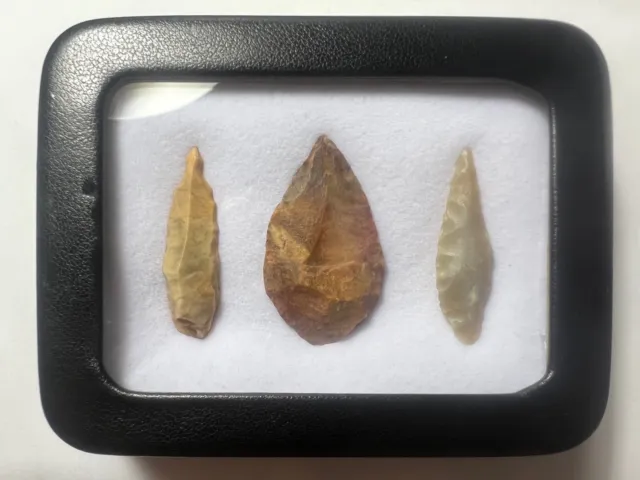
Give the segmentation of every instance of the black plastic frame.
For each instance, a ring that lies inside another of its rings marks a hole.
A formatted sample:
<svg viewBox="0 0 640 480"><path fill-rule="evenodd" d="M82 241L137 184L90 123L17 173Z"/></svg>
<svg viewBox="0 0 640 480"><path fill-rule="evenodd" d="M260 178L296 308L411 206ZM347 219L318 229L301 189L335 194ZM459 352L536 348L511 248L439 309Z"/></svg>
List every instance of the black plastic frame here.
<svg viewBox="0 0 640 480"><path fill-rule="evenodd" d="M458 18L289 18L171 17L96 20L73 27L58 38L47 55L42 75L38 146L37 262L39 375L43 408L50 425L61 438L77 448L91 452L128 455L223 456L483 456L543 454L567 449L585 440L601 421L608 397L611 341L612 229L610 98L607 68L599 47L583 31L566 24L538 20ZM138 80L193 80L241 77L421 77L492 78L516 82L539 92L549 104L551 119L550 303L549 370L543 381L519 393L502 395L437 395L141 394L123 390L108 377L102 366L102 227L104 139L103 110L111 92L119 83Z"/></svg>

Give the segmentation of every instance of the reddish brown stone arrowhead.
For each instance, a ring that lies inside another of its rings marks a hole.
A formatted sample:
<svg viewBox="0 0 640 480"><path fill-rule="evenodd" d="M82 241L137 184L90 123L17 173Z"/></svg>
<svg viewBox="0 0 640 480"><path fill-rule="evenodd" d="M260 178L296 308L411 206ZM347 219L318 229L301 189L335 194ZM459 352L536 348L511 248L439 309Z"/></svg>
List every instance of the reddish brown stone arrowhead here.
<svg viewBox="0 0 640 480"><path fill-rule="evenodd" d="M385 262L376 227L366 195L345 157L328 137L320 136L314 145L309 156L297 171L282 201L274 211L268 227L264 268L264 280L267 293L282 317L300 336L311 344L320 345L338 341L346 336L371 313L378 301L381 292L385 268Z"/></svg>

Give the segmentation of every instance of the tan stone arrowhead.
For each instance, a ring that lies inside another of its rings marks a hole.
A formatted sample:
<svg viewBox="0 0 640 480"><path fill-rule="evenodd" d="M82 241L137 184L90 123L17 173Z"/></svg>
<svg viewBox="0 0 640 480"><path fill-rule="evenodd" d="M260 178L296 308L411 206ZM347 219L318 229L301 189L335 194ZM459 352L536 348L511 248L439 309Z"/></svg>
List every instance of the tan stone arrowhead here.
<svg viewBox="0 0 640 480"><path fill-rule="evenodd" d="M212 190L203 175L203 159L195 146L188 152L184 175L174 194L167 227L166 248L163 264L163 273L165 277L173 322L178 331L186 335L202 339L207 336L212 326L213 318L219 304L220 294L217 213Z"/></svg>
<svg viewBox="0 0 640 480"><path fill-rule="evenodd" d="M307 342L318 345L335 342L345 337L373 311L381 292L385 267L384 258L370 206L359 182L344 156L328 137L320 136L308 156L296 173L282 201L275 210L268 226L264 267L265 290L283 319Z"/></svg>
<svg viewBox="0 0 640 480"><path fill-rule="evenodd" d="M491 289L493 265L493 254L482 211L478 181L472 151L465 148L457 160L451 182L438 245L436 264L436 280L441 310L460 341L466 344L472 344L479 338L486 303Z"/></svg>

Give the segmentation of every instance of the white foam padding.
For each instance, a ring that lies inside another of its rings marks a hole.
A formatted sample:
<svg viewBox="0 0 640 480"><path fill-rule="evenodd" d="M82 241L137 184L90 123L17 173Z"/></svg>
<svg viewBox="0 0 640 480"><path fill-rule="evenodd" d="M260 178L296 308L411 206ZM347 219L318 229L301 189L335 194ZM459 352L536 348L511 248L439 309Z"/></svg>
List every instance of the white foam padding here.
<svg viewBox="0 0 640 480"><path fill-rule="evenodd" d="M437 85L426 83L240 83L227 81L188 105L159 115L111 120L105 167L105 230L104 365L115 381L127 389L150 392L427 393L503 393L517 391L541 379L547 366L550 125L547 106L528 92L511 85ZM346 156L369 198L388 268L379 307L347 340L324 346L306 344L281 318L265 292L262 275L267 224L299 165L305 160L318 134L328 134ZM194 145L200 148L219 212L222 302L210 334L204 341L178 334L171 321L162 269L167 220L172 194L183 173L185 154ZM474 150L485 217L495 256L494 280L480 340L470 347L458 343L439 308L434 276L437 241L454 161L465 145Z"/></svg>

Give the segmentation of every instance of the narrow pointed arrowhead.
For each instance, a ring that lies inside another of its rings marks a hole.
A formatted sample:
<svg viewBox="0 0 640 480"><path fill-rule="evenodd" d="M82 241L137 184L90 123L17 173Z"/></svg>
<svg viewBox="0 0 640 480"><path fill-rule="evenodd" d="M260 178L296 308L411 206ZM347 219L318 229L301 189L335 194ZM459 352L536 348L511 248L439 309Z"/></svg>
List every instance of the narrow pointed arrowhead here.
<svg viewBox="0 0 640 480"><path fill-rule="evenodd" d="M370 315L378 301L382 287L385 265L377 230L367 198L358 180L344 156L328 137L320 136L308 156L296 173L282 201L274 211L267 230L266 252L263 272L266 292L282 317L304 340L317 345L340 341Z"/></svg>
<svg viewBox="0 0 640 480"><path fill-rule="evenodd" d="M493 254L482 211L478 181L472 151L465 148L457 160L446 205L438 246L436 265L436 280L441 310L460 341L466 344L472 344L479 338L485 307L491 289L493 265Z"/></svg>
<svg viewBox="0 0 640 480"><path fill-rule="evenodd" d="M203 160L198 149L193 147L187 155L185 172L182 180L175 190L168 223L165 254L163 264L163 272L166 282L172 318L175 326L180 333L202 339L207 336L212 326L213 318L218 306L220 294L219 273L218 232L215 203L212 190L203 175Z"/></svg>

